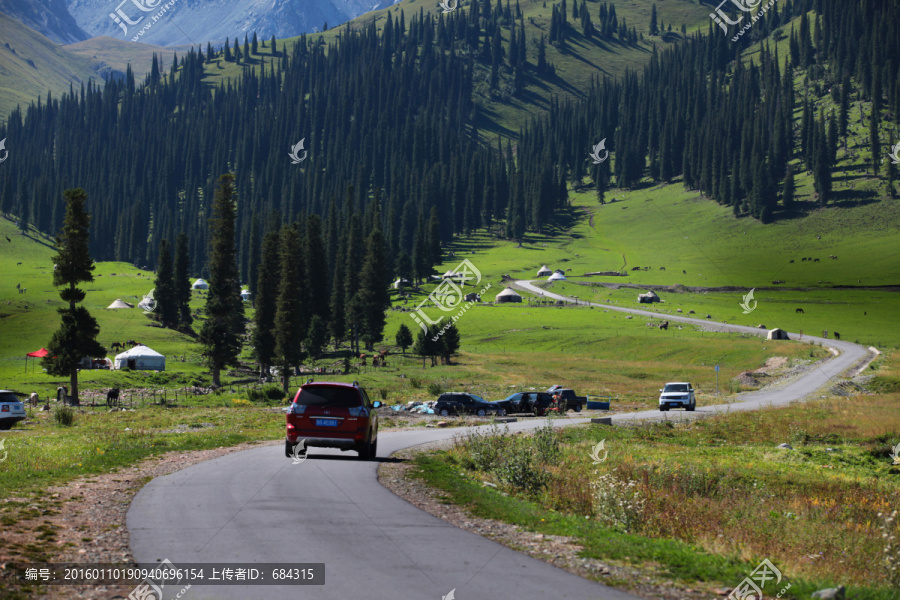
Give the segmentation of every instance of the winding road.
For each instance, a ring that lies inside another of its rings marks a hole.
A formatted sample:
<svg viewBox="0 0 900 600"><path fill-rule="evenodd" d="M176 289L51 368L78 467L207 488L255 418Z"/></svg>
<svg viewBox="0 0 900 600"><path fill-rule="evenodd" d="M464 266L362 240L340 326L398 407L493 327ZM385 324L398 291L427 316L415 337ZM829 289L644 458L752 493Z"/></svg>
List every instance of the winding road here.
<svg viewBox="0 0 900 600"><path fill-rule="evenodd" d="M450 438L459 430L424 430L381 433L378 461L358 462L355 453L313 448L304 462L295 464L284 456L283 445L265 446L217 458L150 481L135 497L126 517L134 558L143 565L167 559L176 565L187 563L325 563L326 577L324 586L194 586L182 596L183 600L282 600L286 598L350 600L438 600L453 590L459 600L501 598L521 600L570 599L636 600L635 596L581 578L449 524L409 504L377 483L376 464L402 448ZM679 413L678 418L695 418L722 410L753 410L765 406L786 404L806 397L866 358L867 350L857 344L804 336L804 342L823 343L840 354L795 378L770 389L740 395L740 403L698 407L695 413ZM765 335L760 329L667 315L668 320L697 325L713 330ZM658 410L612 415L613 422L664 417ZM517 281L519 288L554 299L571 299L537 288L528 281ZM658 318L658 313L602 304L594 304L605 309ZM542 419L509 424L512 431L530 429L543 423ZM585 423L588 419L565 419L569 423Z"/></svg>

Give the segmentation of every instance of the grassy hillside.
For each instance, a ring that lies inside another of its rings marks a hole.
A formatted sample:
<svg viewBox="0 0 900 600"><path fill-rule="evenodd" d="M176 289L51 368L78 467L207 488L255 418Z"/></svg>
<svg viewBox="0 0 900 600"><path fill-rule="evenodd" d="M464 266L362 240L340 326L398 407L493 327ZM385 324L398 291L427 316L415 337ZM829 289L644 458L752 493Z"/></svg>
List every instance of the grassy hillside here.
<svg viewBox="0 0 900 600"><path fill-rule="evenodd" d="M0 107L0 120L6 120L11 110L20 105L23 109L40 97L45 99L49 89L55 98L68 89L70 83L77 87L94 73L95 62L89 57L79 57L67 51L57 43L22 25L19 21L0 13ZM8 142L8 149L13 146Z"/></svg>

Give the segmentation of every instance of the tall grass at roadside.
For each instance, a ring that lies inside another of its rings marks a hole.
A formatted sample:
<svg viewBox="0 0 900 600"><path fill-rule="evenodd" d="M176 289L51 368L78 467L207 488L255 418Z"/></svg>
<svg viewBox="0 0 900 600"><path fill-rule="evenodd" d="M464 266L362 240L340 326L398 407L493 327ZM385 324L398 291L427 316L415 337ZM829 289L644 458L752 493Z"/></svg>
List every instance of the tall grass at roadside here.
<svg viewBox="0 0 900 600"><path fill-rule="evenodd" d="M554 430L550 424L535 435L512 435L500 429L459 438L447 460L470 471L473 478L497 483L504 491L538 503L548 510L590 518L610 529L660 540L678 540L714 554L750 561L766 556L790 575L859 586L889 586L896 575L884 552L898 554L896 538L886 551L883 518L900 505L900 470L889 461L890 446L900 441L900 417L896 409L900 394L829 398L787 408L718 416L687 424L656 423L631 426ZM609 458L597 465L590 455L591 448L604 437ZM783 441L791 441L795 450L776 448ZM543 445L551 444L556 453L539 450Z"/></svg>

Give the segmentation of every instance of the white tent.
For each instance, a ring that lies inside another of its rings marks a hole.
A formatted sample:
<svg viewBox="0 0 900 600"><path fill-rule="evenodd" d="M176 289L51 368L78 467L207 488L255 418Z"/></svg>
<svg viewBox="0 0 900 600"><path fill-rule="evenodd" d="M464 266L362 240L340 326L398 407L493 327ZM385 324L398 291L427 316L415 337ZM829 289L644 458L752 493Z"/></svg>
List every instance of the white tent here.
<svg viewBox="0 0 900 600"><path fill-rule="evenodd" d="M115 356L114 369L120 369L126 367L135 370L165 370L165 356L143 345L138 345L125 352Z"/></svg>
<svg viewBox="0 0 900 600"><path fill-rule="evenodd" d="M446 279L449 278L455 278L459 276L452 270L448 270L443 274L442 278Z"/></svg>
<svg viewBox="0 0 900 600"><path fill-rule="evenodd" d="M548 276L548 281L552 281L565 280L567 279L563 273L562 271L558 270L557 271L553 273L549 278Z"/></svg>
<svg viewBox="0 0 900 600"><path fill-rule="evenodd" d="M544 265L537 271L537 276L540 277L550 276L553 272L545 265Z"/></svg>
<svg viewBox="0 0 900 600"><path fill-rule="evenodd" d="M508 287L496 295L495 300L497 302L522 302L522 296L510 288Z"/></svg>
<svg viewBox="0 0 900 600"><path fill-rule="evenodd" d="M410 281L406 279L402 278L399 278L393 282L392 287L394 289L399 289L403 286L409 285Z"/></svg>
<svg viewBox="0 0 900 600"><path fill-rule="evenodd" d="M249 301L251 296L251 292L247 289L243 289L245 290L241 290L240 294L243 301Z"/></svg>
<svg viewBox="0 0 900 600"><path fill-rule="evenodd" d="M120 299L116 299L112 304L107 307L107 309L128 309L133 308L133 305L125 302Z"/></svg>
<svg viewBox="0 0 900 600"><path fill-rule="evenodd" d="M192 289L197 290L207 290L209 286L207 282L201 278L195 281L192 286Z"/></svg>
<svg viewBox="0 0 900 600"><path fill-rule="evenodd" d="M767 336L767 340L778 340L782 339L786 340L790 339L787 333L783 330L779 328L774 328L776 329L769 330Z"/></svg>
<svg viewBox="0 0 900 600"><path fill-rule="evenodd" d="M652 303L659 302L661 301L660 297L653 291L651 290L646 293L638 295L638 303Z"/></svg>

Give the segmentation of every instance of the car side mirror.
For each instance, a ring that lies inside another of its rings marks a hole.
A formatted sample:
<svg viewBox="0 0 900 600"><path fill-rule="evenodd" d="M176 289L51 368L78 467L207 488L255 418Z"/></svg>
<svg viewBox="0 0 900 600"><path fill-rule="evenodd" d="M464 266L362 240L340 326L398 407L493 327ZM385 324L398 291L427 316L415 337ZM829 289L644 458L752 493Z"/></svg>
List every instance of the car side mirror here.
<svg viewBox="0 0 900 600"><path fill-rule="evenodd" d="M373 404L373 408L378 408L382 406L382 403L379 401L374 401Z"/></svg>

